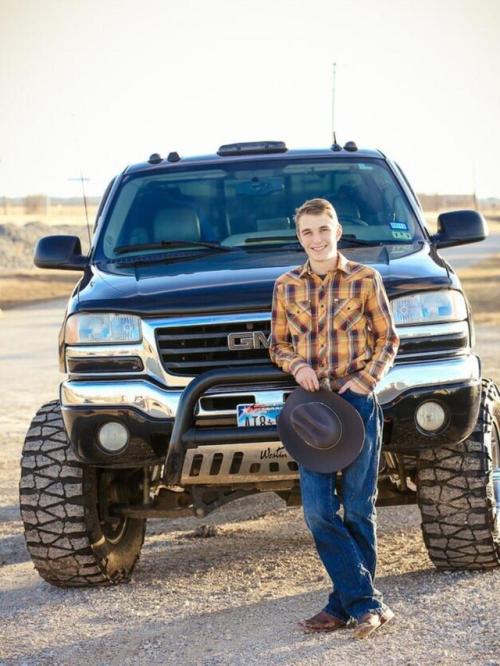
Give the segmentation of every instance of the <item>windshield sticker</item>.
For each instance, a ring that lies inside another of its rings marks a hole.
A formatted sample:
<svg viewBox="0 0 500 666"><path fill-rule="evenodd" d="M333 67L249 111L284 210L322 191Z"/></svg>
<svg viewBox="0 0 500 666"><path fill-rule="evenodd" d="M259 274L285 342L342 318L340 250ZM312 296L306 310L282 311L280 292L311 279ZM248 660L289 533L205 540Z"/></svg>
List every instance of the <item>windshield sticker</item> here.
<svg viewBox="0 0 500 666"><path fill-rule="evenodd" d="M402 222L390 222L390 227L394 230L408 230L408 226L406 223Z"/></svg>
<svg viewBox="0 0 500 666"><path fill-rule="evenodd" d="M411 240L412 237L411 233L403 231L392 231L392 234L393 238L401 240Z"/></svg>
<svg viewBox="0 0 500 666"><path fill-rule="evenodd" d="M391 245L391 246L390 250L391 254L408 253L409 251L408 245Z"/></svg>

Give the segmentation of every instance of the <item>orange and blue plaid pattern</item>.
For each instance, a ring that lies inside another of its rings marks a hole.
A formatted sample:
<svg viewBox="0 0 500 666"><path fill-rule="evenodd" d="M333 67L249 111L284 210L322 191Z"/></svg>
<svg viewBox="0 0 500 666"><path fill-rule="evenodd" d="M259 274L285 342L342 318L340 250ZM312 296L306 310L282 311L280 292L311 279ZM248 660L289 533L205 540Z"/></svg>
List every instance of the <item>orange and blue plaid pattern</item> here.
<svg viewBox="0 0 500 666"><path fill-rule="evenodd" d="M321 277L312 271L309 262L280 276L275 283L273 298L270 355L272 361L286 372L295 375L300 368L308 365L314 369L322 386L337 390L350 379L371 392L390 367L396 355L399 343L386 293L379 273L373 268L348 260L339 252L337 269Z"/></svg>

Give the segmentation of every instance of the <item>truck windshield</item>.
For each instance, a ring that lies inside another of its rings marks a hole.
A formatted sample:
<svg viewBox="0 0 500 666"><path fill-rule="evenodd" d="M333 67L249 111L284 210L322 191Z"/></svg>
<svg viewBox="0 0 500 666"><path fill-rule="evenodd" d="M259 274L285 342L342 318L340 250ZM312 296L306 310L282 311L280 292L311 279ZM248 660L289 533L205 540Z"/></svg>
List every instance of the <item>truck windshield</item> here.
<svg viewBox="0 0 500 666"><path fill-rule="evenodd" d="M176 246L165 241L181 241L196 249L196 243L206 254L209 243L231 248L241 247L253 252L264 246L288 245L295 240L294 210L306 200L317 197L327 198L336 209L346 239L357 239L368 244L372 242L405 243L422 240L423 233L402 189L382 159L343 159L332 160L240 162L209 168L170 169L165 172L130 174L124 178L104 225L96 251L96 258L114 259L128 255L158 252L158 244L164 243L166 254Z"/></svg>

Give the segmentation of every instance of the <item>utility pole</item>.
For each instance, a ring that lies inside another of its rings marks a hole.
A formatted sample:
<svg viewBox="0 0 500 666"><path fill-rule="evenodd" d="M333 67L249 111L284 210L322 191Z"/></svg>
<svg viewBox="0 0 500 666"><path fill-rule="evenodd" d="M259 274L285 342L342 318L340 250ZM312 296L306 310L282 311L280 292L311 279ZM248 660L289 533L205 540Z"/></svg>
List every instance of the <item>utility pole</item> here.
<svg viewBox="0 0 500 666"><path fill-rule="evenodd" d="M85 182L89 182L89 179L83 176L83 170L82 165L81 152L79 143L78 138L79 136L76 125L76 116L74 112L71 115L75 130L74 135L75 146L76 150L76 154L80 156L79 163L80 161L80 169L79 167L80 174L79 178L70 178L67 180L80 181L82 188L83 201L84 205L86 222L88 234L89 242L89 246L91 246L91 233L88 215L87 200L85 188Z"/></svg>
<svg viewBox="0 0 500 666"><path fill-rule="evenodd" d="M3 206L3 214L6 215L9 213L8 199L4 189L3 192L2 198ZM1 158L0 160L0 168L2 165L3 160Z"/></svg>
<svg viewBox="0 0 500 666"><path fill-rule="evenodd" d="M81 173L79 177L72 177L67 179L68 181L73 182L80 182L82 186L82 190L84 190L84 184L85 182L89 182L90 179L86 177L85 178Z"/></svg>
<svg viewBox="0 0 500 666"><path fill-rule="evenodd" d="M477 193L477 165L475 161L474 160L473 167L473 201L474 207L476 211L479 211L479 207Z"/></svg>

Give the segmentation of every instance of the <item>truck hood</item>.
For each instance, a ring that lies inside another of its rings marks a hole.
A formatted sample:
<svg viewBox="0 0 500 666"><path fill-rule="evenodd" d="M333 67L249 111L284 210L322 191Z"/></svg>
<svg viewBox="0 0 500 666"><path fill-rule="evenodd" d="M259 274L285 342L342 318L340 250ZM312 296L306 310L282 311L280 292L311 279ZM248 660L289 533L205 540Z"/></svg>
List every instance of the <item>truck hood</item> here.
<svg viewBox="0 0 500 666"><path fill-rule="evenodd" d="M272 251L215 253L177 261L121 268L114 264L92 265L82 281L78 293L72 300L69 311L122 311L145 316L262 311L270 311L274 281L279 275L303 263L306 258L304 252L273 249ZM340 250L348 259L372 266L382 275L388 295L392 296L406 292L449 287L458 282L456 276L431 245L418 243L414 245L344 248Z"/></svg>

